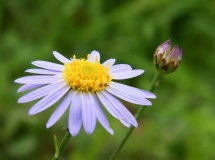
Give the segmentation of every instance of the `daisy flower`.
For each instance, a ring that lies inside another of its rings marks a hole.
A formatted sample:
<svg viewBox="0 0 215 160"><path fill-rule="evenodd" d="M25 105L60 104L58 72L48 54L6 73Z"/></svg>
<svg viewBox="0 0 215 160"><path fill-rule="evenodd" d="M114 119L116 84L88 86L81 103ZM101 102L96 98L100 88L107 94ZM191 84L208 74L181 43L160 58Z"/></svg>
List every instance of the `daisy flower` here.
<svg viewBox="0 0 215 160"><path fill-rule="evenodd" d="M62 99L59 105L49 119L46 126L48 128L55 124L68 108L70 106L68 121L68 127L71 135L76 136L80 130L82 123L86 133L90 134L94 131L96 124L97 119L103 127L111 134L114 133L110 126L109 122L104 113L101 104L102 104L107 111L114 117L120 120L122 124L129 128L132 125L137 128L138 124L136 119L116 97L131 103L150 106L151 102L145 98L155 98L156 96L152 93L139 89L112 81L113 80L121 80L135 77L142 74L144 71L139 69L137 70L132 70L131 66L126 64L120 64L114 65L116 59L110 59L101 64L100 61L100 54L96 51L92 51L87 57L87 59L78 59L74 56L70 59L66 58L58 52L54 51L53 54L57 60L59 60L64 65L45 61L33 61L32 64L42 69L29 69L25 72L36 74L36 75L26 76L15 80L16 83L25 84L17 90L20 92L33 89L36 89L18 99L18 103L24 103L39 99L40 99L37 103L33 105L29 111L29 115L34 115L47 109L61 99Z"/></svg>

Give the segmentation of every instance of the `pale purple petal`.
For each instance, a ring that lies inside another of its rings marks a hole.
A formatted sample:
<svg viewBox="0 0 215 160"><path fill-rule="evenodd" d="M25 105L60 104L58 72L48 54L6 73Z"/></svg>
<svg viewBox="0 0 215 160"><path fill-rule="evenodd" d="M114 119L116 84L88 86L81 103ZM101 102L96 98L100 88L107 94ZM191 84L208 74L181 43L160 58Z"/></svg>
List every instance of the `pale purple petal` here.
<svg viewBox="0 0 215 160"><path fill-rule="evenodd" d="M58 71L43 69L29 69L24 72L39 74L51 74L49 75L59 74L63 72Z"/></svg>
<svg viewBox="0 0 215 160"><path fill-rule="evenodd" d="M107 97L104 96L101 91L100 92L96 92L97 95L99 99L104 106L112 116L118 119L122 119L123 116L121 116L117 109L112 106L108 100Z"/></svg>
<svg viewBox="0 0 215 160"><path fill-rule="evenodd" d="M74 136L76 136L80 130L82 122L82 109L81 102L82 104L81 99L81 94L77 92L75 92L73 96L73 98L70 109L68 122L69 126L69 130L71 135Z"/></svg>
<svg viewBox="0 0 215 160"><path fill-rule="evenodd" d="M115 89L116 90L120 91L120 92L129 94L134 95L137 97L142 98L156 98L156 94L155 96L153 93L146 91L133 87L126 85L115 82L112 81L109 85L110 87Z"/></svg>
<svg viewBox="0 0 215 160"><path fill-rule="evenodd" d="M158 53L159 54L164 54L164 57L166 57L170 46L171 41L167 41L169 42L162 44L162 45L159 50Z"/></svg>
<svg viewBox="0 0 215 160"><path fill-rule="evenodd" d="M120 122L125 126L129 128L131 125L128 120L124 119L120 119Z"/></svg>
<svg viewBox="0 0 215 160"><path fill-rule="evenodd" d="M169 62L171 58L175 56L176 51L176 47L175 45L172 49L172 50L166 58L167 62Z"/></svg>
<svg viewBox="0 0 215 160"><path fill-rule="evenodd" d="M102 64L104 67L110 67L114 65L112 64L114 64L116 60L114 59L110 59L106 61Z"/></svg>
<svg viewBox="0 0 215 160"><path fill-rule="evenodd" d="M59 53L55 51L53 51L53 54L57 60L58 60L64 64L66 63L70 63L71 61Z"/></svg>
<svg viewBox="0 0 215 160"><path fill-rule="evenodd" d="M127 71L131 71L132 69L130 65L124 64L116 64L118 65L114 65L110 67L109 72L110 74L115 73L119 73Z"/></svg>
<svg viewBox="0 0 215 160"><path fill-rule="evenodd" d="M114 73L110 73L110 74L112 78L112 79L119 80L132 78L140 75L145 71L139 69L137 70L125 71Z"/></svg>
<svg viewBox="0 0 215 160"><path fill-rule="evenodd" d="M107 110L115 117L119 119L122 123L128 127L131 126L126 122L128 122L134 126L137 127L138 125L136 120L133 116L125 107L122 103L109 93L108 92L104 90L104 91L97 92L97 94L102 103Z"/></svg>
<svg viewBox="0 0 215 160"><path fill-rule="evenodd" d="M114 133L113 131L110 127L110 126L109 122L104 113L95 94L92 94L92 96L93 100L92 98L94 105L91 107L94 107L95 113L98 119L98 120L103 127L111 134L113 135Z"/></svg>
<svg viewBox="0 0 215 160"><path fill-rule="evenodd" d="M59 76L40 76L42 75L37 76L33 75L35 76L27 76L16 79L14 82L24 84L48 84L53 83L57 81L64 81L63 77Z"/></svg>
<svg viewBox="0 0 215 160"><path fill-rule="evenodd" d="M175 56L174 54L175 58L174 57L175 61L179 61L180 59L180 49L178 47L175 52Z"/></svg>
<svg viewBox="0 0 215 160"><path fill-rule="evenodd" d="M29 111L29 115L32 115L40 112L48 108L58 101L59 99L63 97L70 88L69 86L65 85L65 86L59 89L54 89L54 91L53 92L42 99L34 105L32 107Z"/></svg>
<svg viewBox="0 0 215 160"><path fill-rule="evenodd" d="M93 50L90 54L90 56L88 60L88 61L92 62L96 62L96 58L97 59L99 63L100 61L100 56L99 52L94 50L94 52Z"/></svg>
<svg viewBox="0 0 215 160"><path fill-rule="evenodd" d="M32 101L38 99L47 95L54 91L56 90L54 89L58 89L63 87L67 84L64 82L59 82L51 84L50 84L42 87L31 92L25 95L18 99L18 103L24 103Z"/></svg>
<svg viewBox="0 0 215 160"><path fill-rule="evenodd" d="M123 112L126 116L127 117L121 120L123 120L127 121L135 127L139 126L138 125L136 119L134 117L121 102L113 96L107 92L105 91L103 91L103 92L115 108L116 108L121 112Z"/></svg>
<svg viewBox="0 0 215 160"><path fill-rule="evenodd" d="M63 71L64 69L64 65L62 65L50 62L44 61L33 61L32 64L39 67L52 70L59 71Z"/></svg>
<svg viewBox="0 0 215 160"><path fill-rule="evenodd" d="M94 107L94 103L92 94L95 94L93 93L87 92L83 92L81 96L82 96L82 113L83 125L86 132L86 133L90 134L94 131L96 124L96 117Z"/></svg>
<svg viewBox="0 0 215 160"><path fill-rule="evenodd" d="M177 56L176 61L181 61L182 57L182 49L180 49L178 48L177 52Z"/></svg>
<svg viewBox="0 0 215 160"><path fill-rule="evenodd" d="M17 92L20 92L32 89L37 88L43 86L43 84L27 84L23 85L23 86L19 88Z"/></svg>
<svg viewBox="0 0 215 160"><path fill-rule="evenodd" d="M47 129L48 128L55 124L60 118L64 113L70 104L71 103L74 92L70 91L69 91L60 104L51 116L48 121L46 125Z"/></svg>
<svg viewBox="0 0 215 160"><path fill-rule="evenodd" d="M117 97L129 102L132 103L140 105L148 105L148 106L152 105L151 102L144 97L143 98L144 94L143 92L142 95L138 95L139 92L127 92L126 87L125 90L124 90L120 88L116 88L112 87L111 86L110 84L109 87L106 88L106 90Z"/></svg>

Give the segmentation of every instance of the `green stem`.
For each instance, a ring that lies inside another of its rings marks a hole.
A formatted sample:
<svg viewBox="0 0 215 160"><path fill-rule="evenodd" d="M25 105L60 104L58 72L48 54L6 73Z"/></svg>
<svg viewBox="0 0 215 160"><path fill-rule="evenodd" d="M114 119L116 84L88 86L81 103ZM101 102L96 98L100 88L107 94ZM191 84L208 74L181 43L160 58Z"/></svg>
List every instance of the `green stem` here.
<svg viewBox="0 0 215 160"><path fill-rule="evenodd" d="M68 142L71 136L68 129L67 130L61 143L59 147L55 133L54 136L55 150L55 154L53 158L51 159L54 160L58 160L60 157Z"/></svg>
<svg viewBox="0 0 215 160"><path fill-rule="evenodd" d="M134 128L135 127L131 126L123 139L120 144L117 148L113 153L109 159L109 160L113 160L114 158L118 153L124 145L134 129ZM162 79L162 77L157 71L151 83L151 85L149 89L150 92L154 92L155 89L159 84ZM141 117L143 113L146 108L146 106L141 106L143 107L140 107L135 117L138 122Z"/></svg>

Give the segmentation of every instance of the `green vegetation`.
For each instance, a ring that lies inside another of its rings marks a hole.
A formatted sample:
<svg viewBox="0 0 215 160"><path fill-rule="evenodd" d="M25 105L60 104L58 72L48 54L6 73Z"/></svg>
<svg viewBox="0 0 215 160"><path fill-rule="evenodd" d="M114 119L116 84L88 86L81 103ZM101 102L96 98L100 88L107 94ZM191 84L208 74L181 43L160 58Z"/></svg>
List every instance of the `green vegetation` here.
<svg viewBox="0 0 215 160"><path fill-rule="evenodd" d="M28 111L35 102L23 104L18 104L17 99L26 93L15 93L21 85L13 83L15 79L27 75L24 71L30 68L34 68L31 62L35 60L43 60L57 62L52 55L53 49L68 57L72 57L74 53L78 59L84 57L94 49L100 52L102 62L109 58L116 58L116 63L126 63L137 69L141 68L145 70L144 75L122 82L127 84L147 90L155 72L155 68L152 63L154 52L158 45L171 38L173 43L179 45L183 50L182 62L177 71L165 77L155 92L157 99L152 100L153 106L147 108L139 122L139 127L135 129L125 146L117 156L115 160L215 160L215 75L215 1L211 0L125 0L102 0L83 1L79 0L37 0L33 1L25 0L2 0L0 4L0 124L1 128L0 137L0 159L7 160L39 160L50 160L54 154L53 134L56 133L58 140L62 139L65 133L63 129L67 124L68 113L64 115L52 128L46 129L45 125L57 105L43 112L33 116L28 116ZM76 137L72 137L61 158L63 160L105 160L110 156L128 130L116 119L106 114L115 133L113 137L98 124L93 135L88 135L82 130ZM123 102L134 115L137 111L139 106Z"/></svg>

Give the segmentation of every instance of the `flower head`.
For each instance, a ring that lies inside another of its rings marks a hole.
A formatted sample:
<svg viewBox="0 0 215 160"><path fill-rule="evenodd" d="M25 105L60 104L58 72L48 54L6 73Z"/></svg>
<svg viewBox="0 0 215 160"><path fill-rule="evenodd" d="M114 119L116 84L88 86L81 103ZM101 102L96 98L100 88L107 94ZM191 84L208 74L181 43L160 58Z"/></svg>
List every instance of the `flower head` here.
<svg viewBox="0 0 215 160"><path fill-rule="evenodd" d="M87 59L78 59L74 56L69 60L57 52L53 52L56 59L63 63L64 65L43 61L34 61L32 64L43 69L29 69L25 71L39 75L28 76L16 79L14 82L24 84L24 85L18 89L18 92L34 89L36 89L18 99L18 103L24 103L39 99L40 99L37 103L33 105L29 112L30 116L47 109L61 99L61 102L49 119L46 126L48 128L55 124L67 109L70 106L68 122L68 127L71 134L73 136L77 135L80 129L82 124L86 132L90 134L94 131L96 124L96 118L104 128L112 135L114 131L110 128L110 124L103 111L101 105L102 103L105 109L114 117L118 119L127 127L133 126L136 127L138 126L136 119L132 115L116 97L135 104L144 105L151 105L151 102L145 98L155 98L156 96L152 93L112 81L113 80L120 80L135 77L143 73L143 70L132 70L131 65L123 64L114 65L116 59L110 59L101 64L100 61L100 55L98 51L93 51L88 55Z"/></svg>
<svg viewBox="0 0 215 160"><path fill-rule="evenodd" d="M181 61L182 57L182 51L183 50L179 49L178 45L176 45L172 48L170 48L171 44L171 40L169 40L159 46L156 50L154 56L154 63L157 69L160 73L162 75L164 75L175 71L179 65Z"/></svg>

